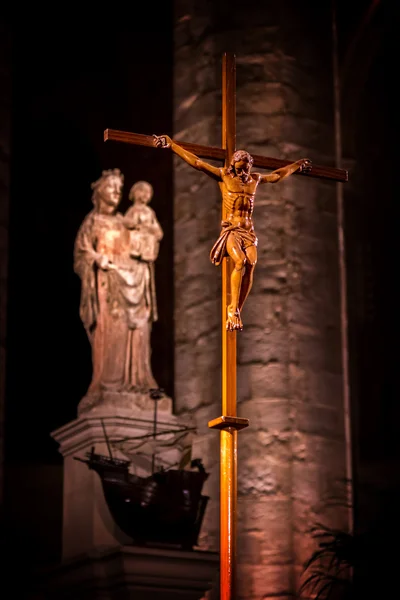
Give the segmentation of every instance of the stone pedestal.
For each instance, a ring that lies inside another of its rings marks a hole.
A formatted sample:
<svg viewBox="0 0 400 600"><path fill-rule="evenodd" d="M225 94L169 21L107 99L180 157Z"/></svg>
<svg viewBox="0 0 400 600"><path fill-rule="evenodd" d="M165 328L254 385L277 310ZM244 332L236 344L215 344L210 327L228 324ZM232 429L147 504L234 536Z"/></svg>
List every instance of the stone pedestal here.
<svg viewBox="0 0 400 600"><path fill-rule="evenodd" d="M62 564L53 569L40 573L37 579L38 597L80 600L165 599L200 600L212 586L212 582L217 576L219 562L218 553L199 551L183 551L166 548L154 548L134 546L131 541L116 525L106 503L99 475L81 461L94 446L96 453L126 459L126 455L115 445L119 440L138 437L153 432L154 418L154 402L147 398L136 398L127 399L118 407L117 398L109 398L108 402L81 413L78 418L52 433L53 438L59 443L64 462ZM189 424L178 419L172 414L170 398L163 398L157 405L157 429L173 431ZM169 462L174 462L177 449L172 445L169 452ZM141 476L146 476L145 468L135 467L136 473Z"/></svg>
<svg viewBox="0 0 400 600"><path fill-rule="evenodd" d="M137 416L141 417L143 413L152 413L154 405L154 400L150 397L149 393L139 392L119 392L103 391L100 395L96 396L87 395L83 397L78 406L78 417L87 414L100 416L105 415L126 415L132 417ZM164 396L157 401L158 410L164 415L172 415L172 399L167 396Z"/></svg>
<svg viewBox="0 0 400 600"><path fill-rule="evenodd" d="M122 546L101 551L94 551L74 560L64 562L62 566L40 574L38 597L44 597L48 600L65 600L69 599L80 600L129 600L200 600L211 587L218 568L218 554L210 552L186 552L174 550L154 549Z"/></svg>
<svg viewBox="0 0 400 600"><path fill-rule="evenodd" d="M128 458L112 445L119 440L141 436L152 432L154 413L151 407L155 405L147 400L147 405L144 401L141 408L136 404L135 411L117 408L111 404L86 412L73 421L53 432L52 436L60 445L60 451L64 458L63 511L63 542L62 555L64 561L89 552L128 543L131 541L115 524L104 498L102 484L99 475L77 459L85 459L88 452L94 447L96 453L109 456L110 448L114 458ZM169 410L168 402L165 407L161 406L157 414L158 428L169 429L179 429L180 423ZM146 477L149 473L137 466L135 474ZM177 449L172 447L170 451L172 457L169 462L173 462Z"/></svg>

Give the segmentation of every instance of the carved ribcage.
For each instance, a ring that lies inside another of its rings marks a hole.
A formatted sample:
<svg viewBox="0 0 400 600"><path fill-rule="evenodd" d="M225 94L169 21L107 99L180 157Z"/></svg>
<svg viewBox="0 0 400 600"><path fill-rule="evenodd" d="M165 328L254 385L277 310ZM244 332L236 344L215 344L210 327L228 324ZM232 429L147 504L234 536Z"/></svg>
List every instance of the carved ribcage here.
<svg viewBox="0 0 400 600"><path fill-rule="evenodd" d="M224 208L227 215L231 214L233 211L236 203L236 209L238 208L237 204L241 196L244 196L239 193L234 197L226 195L224 198ZM249 213L249 216L251 216L253 212L254 202L254 197L245 197L244 200L246 203L247 209Z"/></svg>

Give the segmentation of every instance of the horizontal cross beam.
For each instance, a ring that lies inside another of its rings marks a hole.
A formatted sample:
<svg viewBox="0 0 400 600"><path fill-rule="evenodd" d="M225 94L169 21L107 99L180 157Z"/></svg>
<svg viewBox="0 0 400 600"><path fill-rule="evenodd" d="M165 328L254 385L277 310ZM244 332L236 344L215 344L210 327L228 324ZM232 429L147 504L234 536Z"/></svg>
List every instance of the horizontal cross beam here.
<svg viewBox="0 0 400 600"><path fill-rule="evenodd" d="M104 141L114 141L155 148L153 136L133 133L111 129L104 130ZM301 176L319 178L341 182L348 182L348 174L347 170L313 164L310 172L298 173L294 173ZM174 140L179 145L201 158L224 161L226 157L226 151L220 147L207 146L186 142ZM281 159L252 154L254 161L254 166L256 167L274 170L285 166L293 162Z"/></svg>

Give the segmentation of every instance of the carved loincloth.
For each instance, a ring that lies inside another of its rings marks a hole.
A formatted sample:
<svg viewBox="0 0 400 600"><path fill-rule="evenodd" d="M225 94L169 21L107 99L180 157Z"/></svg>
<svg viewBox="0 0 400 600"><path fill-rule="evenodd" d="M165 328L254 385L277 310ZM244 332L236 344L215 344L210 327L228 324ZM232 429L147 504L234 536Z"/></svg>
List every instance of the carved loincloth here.
<svg viewBox="0 0 400 600"><path fill-rule="evenodd" d="M219 237L210 251L210 258L212 263L218 266L222 261L222 260L227 254L226 246L229 235L233 235L236 241L243 251L248 247L253 246L257 246L258 241L254 231L249 231L239 226L232 225L228 222L224 221L222 223L222 229Z"/></svg>

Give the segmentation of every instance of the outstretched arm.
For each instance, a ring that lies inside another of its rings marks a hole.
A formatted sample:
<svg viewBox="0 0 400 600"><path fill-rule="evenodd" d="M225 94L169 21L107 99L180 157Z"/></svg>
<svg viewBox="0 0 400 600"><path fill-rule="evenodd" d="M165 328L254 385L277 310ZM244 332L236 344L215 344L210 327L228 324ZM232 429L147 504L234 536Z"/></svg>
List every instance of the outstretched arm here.
<svg viewBox="0 0 400 600"><path fill-rule="evenodd" d="M154 136L155 140L155 146L163 148L169 148L191 166L207 174L220 181L222 179L221 174L221 168L215 167L202 160L194 154L186 150L166 135L162 135L160 136Z"/></svg>
<svg viewBox="0 0 400 600"><path fill-rule="evenodd" d="M275 183L287 177L297 171L302 172L310 171L312 167L312 162L308 159L301 159L284 167L278 169L269 174L265 175L260 175L259 183Z"/></svg>

